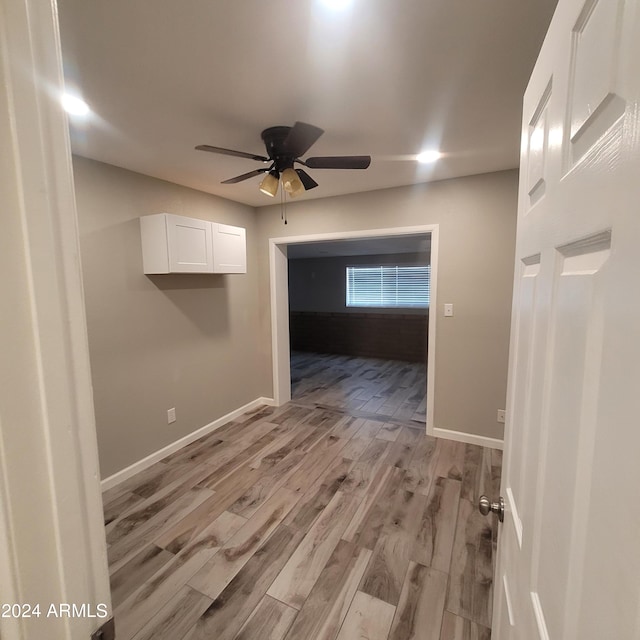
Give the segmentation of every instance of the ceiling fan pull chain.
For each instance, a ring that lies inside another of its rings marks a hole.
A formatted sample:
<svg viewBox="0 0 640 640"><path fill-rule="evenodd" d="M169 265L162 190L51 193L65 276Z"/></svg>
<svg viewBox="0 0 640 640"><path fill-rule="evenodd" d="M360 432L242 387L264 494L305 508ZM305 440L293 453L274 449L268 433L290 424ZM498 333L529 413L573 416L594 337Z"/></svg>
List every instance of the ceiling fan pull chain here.
<svg viewBox="0 0 640 640"><path fill-rule="evenodd" d="M284 210L284 224L286 225L288 224L287 217L287 194L286 194L283 189Z"/></svg>
<svg viewBox="0 0 640 640"><path fill-rule="evenodd" d="M281 201L281 221L282 219L285 225L287 224L286 209L286 194L284 189L283 187L280 191Z"/></svg>

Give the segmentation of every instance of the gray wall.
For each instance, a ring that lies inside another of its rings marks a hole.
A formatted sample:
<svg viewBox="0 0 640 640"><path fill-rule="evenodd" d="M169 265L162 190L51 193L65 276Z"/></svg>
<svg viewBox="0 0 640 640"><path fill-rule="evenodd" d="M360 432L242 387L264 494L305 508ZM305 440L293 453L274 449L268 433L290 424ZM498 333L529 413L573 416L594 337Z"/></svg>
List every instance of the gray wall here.
<svg viewBox="0 0 640 640"><path fill-rule="evenodd" d="M74 166L94 396L102 478L108 476L260 396L269 383L262 379L255 359L264 331L259 329L257 307L257 241L253 208L87 159L75 157ZM246 227L248 271L247 275L181 275L147 276L143 275L138 217L159 212L167 212ZM175 406L178 422L168 426L166 411Z"/></svg>
<svg viewBox="0 0 640 640"><path fill-rule="evenodd" d="M505 406L517 200L518 171L506 171L426 184L288 204L288 225L281 224L279 207L275 205L258 209L259 277L261 335L260 344L264 385L261 395L272 395L268 238L438 223L440 228L438 295L437 324L435 346L430 336L430 347L436 350L435 385L435 427L502 439L504 426L496 421L497 410ZM442 304L446 302L455 303L455 317L443 318Z"/></svg>
<svg viewBox="0 0 640 640"><path fill-rule="evenodd" d="M289 299L291 311L364 313L368 311L378 313L426 314L426 309L405 309L359 308L346 306L346 279L345 270L347 266L356 265L392 264L397 265L424 265L429 263L429 254L387 254L371 256L345 256L321 258L310 258L289 260Z"/></svg>
<svg viewBox="0 0 640 640"><path fill-rule="evenodd" d="M435 223L440 224L439 306L437 310L435 426L502 438L502 426L496 422L496 410L505 406L507 359L516 213L517 172L510 171L421 185L289 204L289 225L282 226L278 206L256 209L76 156L74 164L94 395L102 477L108 476L260 396L272 397L268 238ZM249 272L245 275L196 275L144 276L142 270L138 217L164 211L246 227ZM455 318L442 318L443 302L455 303ZM166 410L176 406L178 422L167 426Z"/></svg>

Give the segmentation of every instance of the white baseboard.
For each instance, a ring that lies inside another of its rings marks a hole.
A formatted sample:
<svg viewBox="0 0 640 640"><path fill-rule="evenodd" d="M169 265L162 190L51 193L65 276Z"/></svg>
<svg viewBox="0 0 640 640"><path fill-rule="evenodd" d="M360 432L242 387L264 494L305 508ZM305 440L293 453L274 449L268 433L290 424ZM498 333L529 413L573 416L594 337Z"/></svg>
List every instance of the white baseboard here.
<svg viewBox="0 0 640 640"><path fill-rule="evenodd" d="M464 432L435 427L431 435L442 438L490 448L502 450L504 445L503 440Z"/></svg>
<svg viewBox="0 0 640 640"><path fill-rule="evenodd" d="M106 478L101 481L101 488L103 492L110 489L150 466L194 441L212 432L237 417L262 405L275 406L275 401L271 398L261 397L236 409L159 450L137 462Z"/></svg>

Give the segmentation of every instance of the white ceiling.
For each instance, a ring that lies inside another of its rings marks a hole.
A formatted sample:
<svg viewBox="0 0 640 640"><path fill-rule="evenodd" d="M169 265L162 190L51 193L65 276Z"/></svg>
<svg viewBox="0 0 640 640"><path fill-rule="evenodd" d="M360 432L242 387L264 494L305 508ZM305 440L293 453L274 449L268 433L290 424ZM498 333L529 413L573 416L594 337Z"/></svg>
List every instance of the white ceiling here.
<svg viewBox="0 0 640 640"><path fill-rule="evenodd" d="M323 258L343 256L378 255L412 253L429 253L431 244L431 234L402 235L373 238L354 239L322 242L313 242L287 245L287 257L291 259L310 258Z"/></svg>
<svg viewBox="0 0 640 640"><path fill-rule="evenodd" d="M347 10L330 11L318 0L59 0L63 55L67 87L79 91L94 111L87 120L72 119L72 146L75 153L258 207L274 201L258 192L259 177L234 185L221 185L219 181L262 167L258 162L193 150L195 145L205 143L264 155L260 132L266 127L304 121L326 130L307 156L371 154L373 161L369 170L308 170L320 185L300 198L323 197L511 168L518 166L521 97L557 0L354 0ZM433 146L445 154L435 166L418 165L410 156Z"/></svg>

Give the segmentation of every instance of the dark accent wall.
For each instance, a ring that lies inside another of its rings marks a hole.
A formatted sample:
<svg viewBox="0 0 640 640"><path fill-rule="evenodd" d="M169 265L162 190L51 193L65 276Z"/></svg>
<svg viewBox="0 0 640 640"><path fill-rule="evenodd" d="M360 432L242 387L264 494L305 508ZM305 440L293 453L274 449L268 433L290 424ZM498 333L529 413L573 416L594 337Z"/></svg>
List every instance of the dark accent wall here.
<svg viewBox="0 0 640 640"><path fill-rule="evenodd" d="M292 311L290 315L290 333L292 350L342 354L363 357L368 357L415 362L426 362L428 343L428 313L423 315L363 313L299 312Z"/></svg>
<svg viewBox="0 0 640 640"><path fill-rule="evenodd" d="M382 314L425 315L426 309L369 309L346 307L346 267L357 265L425 265L430 263L430 253L396 254L346 256L319 258L289 259L289 307L291 311L353 313L361 315L371 313Z"/></svg>
<svg viewBox="0 0 640 640"><path fill-rule="evenodd" d="M342 354L417 362L426 362L428 326L428 309L387 309L346 307L346 266L385 264L410 265L429 264L430 254L420 254L392 254L361 256L346 256L289 260L290 337L292 350Z"/></svg>

